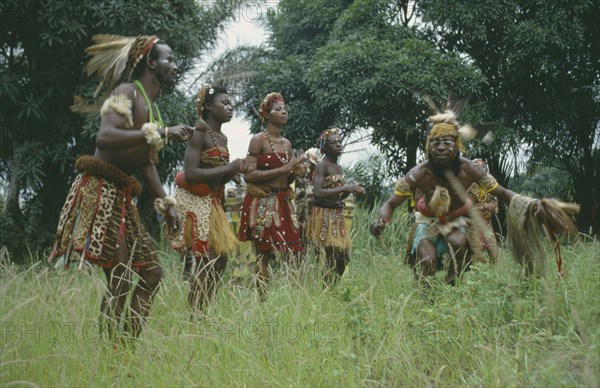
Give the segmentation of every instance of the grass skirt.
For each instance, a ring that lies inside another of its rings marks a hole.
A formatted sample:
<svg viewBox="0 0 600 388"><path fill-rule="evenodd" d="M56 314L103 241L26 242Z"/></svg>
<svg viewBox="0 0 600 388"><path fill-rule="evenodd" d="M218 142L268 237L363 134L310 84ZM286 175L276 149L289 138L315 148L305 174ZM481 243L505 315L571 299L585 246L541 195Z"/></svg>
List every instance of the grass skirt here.
<svg viewBox="0 0 600 388"><path fill-rule="evenodd" d="M210 248L215 255L225 255L235 250L238 241L232 231L216 192L205 196L198 196L180 187L176 187L175 194L177 201L177 212L183 223L183 227L179 234L171 241L171 247L180 252L190 250L196 255L207 255Z"/></svg>
<svg viewBox="0 0 600 388"><path fill-rule="evenodd" d="M340 251L347 250L351 247L351 242L349 236L349 230L347 230L345 223L343 209L326 208L313 206L308 223L307 232L309 239L315 242L318 246L325 247L332 247Z"/></svg>

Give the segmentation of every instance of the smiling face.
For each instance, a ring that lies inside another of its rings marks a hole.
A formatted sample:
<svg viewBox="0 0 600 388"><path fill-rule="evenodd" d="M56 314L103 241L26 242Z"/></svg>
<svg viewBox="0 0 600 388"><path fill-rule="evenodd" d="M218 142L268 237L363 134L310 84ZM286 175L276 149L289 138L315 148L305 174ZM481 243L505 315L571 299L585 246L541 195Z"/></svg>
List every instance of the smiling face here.
<svg viewBox="0 0 600 388"><path fill-rule="evenodd" d="M230 96L226 93L217 93L211 102L206 104L205 108L210 116L218 122L223 123L229 122L233 115L233 109L232 102Z"/></svg>
<svg viewBox="0 0 600 388"><path fill-rule="evenodd" d="M153 70L156 77L160 84L171 87L175 84L175 80L178 68L173 59L173 53L171 48L166 44L158 44L154 47L156 54L156 58L149 61L150 65L154 66Z"/></svg>
<svg viewBox="0 0 600 388"><path fill-rule="evenodd" d="M272 104L271 109L269 113L269 121L274 124L279 126L287 123L288 119L288 110L286 104L282 101L277 101Z"/></svg>
<svg viewBox="0 0 600 388"><path fill-rule="evenodd" d="M442 166L451 166L457 152L456 137L450 136L444 136L436 139L432 139L429 144L429 154L432 161L436 164Z"/></svg>

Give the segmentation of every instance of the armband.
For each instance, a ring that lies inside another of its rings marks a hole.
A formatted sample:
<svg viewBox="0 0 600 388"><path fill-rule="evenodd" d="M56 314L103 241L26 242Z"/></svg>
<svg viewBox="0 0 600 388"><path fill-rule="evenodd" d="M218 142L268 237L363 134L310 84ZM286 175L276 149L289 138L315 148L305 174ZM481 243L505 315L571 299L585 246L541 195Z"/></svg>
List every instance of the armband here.
<svg viewBox="0 0 600 388"><path fill-rule="evenodd" d="M489 173L484 176L478 181L476 182L482 190L483 190L488 193L492 191L498 186L497 180Z"/></svg>
<svg viewBox="0 0 600 388"><path fill-rule="evenodd" d="M396 183L394 189L394 194L400 196L405 197L409 197L413 195L412 190L411 190L409 185L405 178L406 177L401 177Z"/></svg>
<svg viewBox="0 0 600 388"><path fill-rule="evenodd" d="M163 147L166 147L168 144L169 139L168 136L169 131L169 127L165 126L164 128L164 132Z"/></svg>

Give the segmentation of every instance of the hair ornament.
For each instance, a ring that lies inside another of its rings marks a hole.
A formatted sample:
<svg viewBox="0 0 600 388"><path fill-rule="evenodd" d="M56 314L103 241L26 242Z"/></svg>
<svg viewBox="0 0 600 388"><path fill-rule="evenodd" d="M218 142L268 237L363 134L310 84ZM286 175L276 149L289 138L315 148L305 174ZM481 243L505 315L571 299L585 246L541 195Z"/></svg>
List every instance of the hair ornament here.
<svg viewBox="0 0 600 388"><path fill-rule="evenodd" d="M318 139L318 144L320 151L324 151L329 141L329 139L335 135L340 135L341 132L339 128L335 127L333 128L327 129L322 132Z"/></svg>
<svg viewBox="0 0 600 388"><path fill-rule="evenodd" d="M279 102L286 103L283 97L280 93L274 92L270 92L272 93L267 94L260 104L259 109L259 114L262 121L268 119L272 107L274 103Z"/></svg>

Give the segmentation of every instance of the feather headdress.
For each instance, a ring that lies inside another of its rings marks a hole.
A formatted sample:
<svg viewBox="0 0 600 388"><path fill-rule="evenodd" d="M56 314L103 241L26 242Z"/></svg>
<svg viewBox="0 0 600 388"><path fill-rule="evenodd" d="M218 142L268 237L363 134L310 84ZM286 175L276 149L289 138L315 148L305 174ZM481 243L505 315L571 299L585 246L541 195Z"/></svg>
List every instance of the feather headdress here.
<svg viewBox="0 0 600 388"><path fill-rule="evenodd" d="M454 103L449 99L444 103L443 107L438 105L428 96L424 96L423 99L428 105L434 114L428 118L432 125L432 127L426 141L426 155L428 155L431 139L442 138L440 137L451 136L456 137L456 143L457 147L461 152L465 152L463 139L470 139L474 138L476 134L476 130L468 124L461 124L457 118L467 105L467 99L462 99Z"/></svg>
<svg viewBox="0 0 600 388"><path fill-rule="evenodd" d="M95 35L92 39L96 43L85 50L91 57L85 68L88 77L95 73L102 79L96 90L93 97L96 97L104 85L110 90L120 83L129 80L134 70L142 58L148 54L153 46L160 40L155 36L143 36L131 37L101 34L102 35Z"/></svg>

